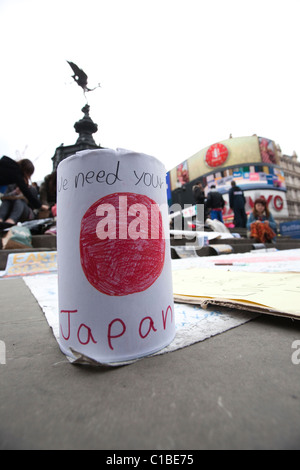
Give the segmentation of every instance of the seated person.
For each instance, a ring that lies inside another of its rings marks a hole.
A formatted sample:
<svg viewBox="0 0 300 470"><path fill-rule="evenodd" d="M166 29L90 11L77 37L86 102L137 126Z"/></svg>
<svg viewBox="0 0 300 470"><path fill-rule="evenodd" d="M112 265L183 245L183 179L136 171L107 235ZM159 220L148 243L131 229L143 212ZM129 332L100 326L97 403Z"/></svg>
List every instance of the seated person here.
<svg viewBox="0 0 300 470"><path fill-rule="evenodd" d="M56 216L56 209L57 187L57 174L55 170L51 174L47 175L42 183L39 191L41 203L49 207L49 211L44 211L40 214L42 218L48 217L52 217Z"/></svg>
<svg viewBox="0 0 300 470"><path fill-rule="evenodd" d="M29 187L29 182L35 170L33 163L27 159L23 159L17 162L7 156L3 156L0 160L0 186L4 187L13 184L17 186L32 208L37 209L48 210L49 206L42 204L37 196L37 193L33 194L32 188ZM12 217L3 213L0 217L1 221L1 229L6 228L12 225L12 222L16 222L15 220L16 216ZM2 219L7 219L6 224Z"/></svg>
<svg viewBox="0 0 300 470"><path fill-rule="evenodd" d="M263 243L267 242L271 242L276 236L277 227L274 219L268 208L266 200L262 198L257 198L254 203L254 207L248 218L247 224L248 234L251 238L255 238L259 242Z"/></svg>
<svg viewBox="0 0 300 470"><path fill-rule="evenodd" d="M1 199L2 201L0 208L0 229L4 229L14 225L20 222L31 220L35 217L32 208L28 204L28 202L20 190L16 185L8 185L7 189ZM32 192L34 197L36 198L35 189L30 187L29 190Z"/></svg>

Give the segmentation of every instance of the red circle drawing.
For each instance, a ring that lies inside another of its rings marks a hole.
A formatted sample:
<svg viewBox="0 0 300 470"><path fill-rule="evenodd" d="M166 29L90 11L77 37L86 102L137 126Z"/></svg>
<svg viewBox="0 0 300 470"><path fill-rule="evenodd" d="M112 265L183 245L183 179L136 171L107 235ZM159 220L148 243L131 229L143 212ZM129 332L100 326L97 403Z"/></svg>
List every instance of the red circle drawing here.
<svg viewBox="0 0 300 470"><path fill-rule="evenodd" d="M158 205L152 200L146 196L132 193L115 193L104 197L95 202L86 212L82 219L80 237L80 253L82 269L89 283L99 291L105 294L113 296L122 296L144 291L150 287L160 275L164 266L165 252L165 240L160 210Z"/></svg>
<svg viewBox="0 0 300 470"><path fill-rule="evenodd" d="M216 167L224 164L226 161L228 157L228 149L222 144L218 143L211 146L210 146L206 153L205 160L207 164L211 167Z"/></svg>

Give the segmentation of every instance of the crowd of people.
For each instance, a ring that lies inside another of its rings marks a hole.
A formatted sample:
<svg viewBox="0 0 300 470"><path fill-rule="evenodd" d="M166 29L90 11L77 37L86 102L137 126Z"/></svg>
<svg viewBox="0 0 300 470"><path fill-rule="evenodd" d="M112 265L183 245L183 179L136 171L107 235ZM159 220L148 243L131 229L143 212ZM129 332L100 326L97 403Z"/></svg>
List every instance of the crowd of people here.
<svg viewBox="0 0 300 470"><path fill-rule="evenodd" d="M2 193L0 209L0 231L19 223L39 218L56 217L56 188L57 184L56 171L46 176L40 187L30 181L35 169L33 163L27 159L23 159L18 162L4 155L0 160L0 192ZM248 236L260 242L269 242L276 237L277 226L264 198L259 198L255 200L253 209L248 218L245 209L246 198L241 188L233 180L229 194L229 204L234 214L234 227L247 228ZM222 194L216 189L215 185L211 185L210 190L206 196L202 185L199 181L193 188L196 204L204 204L204 218L218 221L224 224L222 215L225 204Z"/></svg>
<svg viewBox="0 0 300 470"><path fill-rule="evenodd" d="M254 202L253 210L248 217L245 208L246 201L243 190L232 180L229 192L229 204L234 214L234 227L239 228L246 228L248 237L252 238L254 241L263 243L270 242L276 237L277 229L276 223L272 215L264 198L257 198ZM196 204L204 204L204 219L217 220L224 224L223 215L222 215L225 204L224 198L221 193L217 191L215 185L211 185L207 197L201 182L197 182L193 188L193 191Z"/></svg>
<svg viewBox="0 0 300 470"><path fill-rule="evenodd" d="M0 216L0 230L10 228L18 223L32 220L36 218L52 217L56 215L56 172L52 173L45 178L40 187L36 183L32 183L31 180L35 170L33 163L28 159L23 159L17 162L9 157L3 156L0 160L0 189L1 195Z"/></svg>

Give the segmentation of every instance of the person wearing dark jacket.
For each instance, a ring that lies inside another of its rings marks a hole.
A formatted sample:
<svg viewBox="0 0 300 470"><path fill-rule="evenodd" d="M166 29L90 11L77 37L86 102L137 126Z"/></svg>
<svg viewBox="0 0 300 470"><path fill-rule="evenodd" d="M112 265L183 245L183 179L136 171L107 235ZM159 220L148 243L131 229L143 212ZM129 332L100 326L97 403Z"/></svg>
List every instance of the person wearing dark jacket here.
<svg viewBox="0 0 300 470"><path fill-rule="evenodd" d="M27 159L23 159L18 162L15 161L9 157L3 156L0 160L0 186L7 186L13 184L17 186L30 205L34 208L39 209L48 209L48 206L42 205L38 198L34 194L30 189L28 184L31 177L34 172L34 166L32 162ZM2 229L15 225L16 221L9 217L6 221L0 220Z"/></svg>
<svg viewBox="0 0 300 470"><path fill-rule="evenodd" d="M239 186L237 186L235 181L231 181L231 188L229 192L229 201L230 207L234 213L234 223L235 227L245 228L247 223L247 215L245 210L245 206L246 200L243 192Z"/></svg>
<svg viewBox="0 0 300 470"><path fill-rule="evenodd" d="M194 197L196 204L203 205L204 207L204 213L203 211L204 217L204 221L205 221L209 214L208 211L206 204L206 198L204 190L202 185L201 182L197 182L193 187L192 189Z"/></svg>
<svg viewBox="0 0 300 470"><path fill-rule="evenodd" d="M211 190L208 194L207 201L207 206L210 210L210 216L212 220L216 219L223 223L224 223L222 213L223 209L225 205L225 202L221 193L217 191L215 185L211 185Z"/></svg>

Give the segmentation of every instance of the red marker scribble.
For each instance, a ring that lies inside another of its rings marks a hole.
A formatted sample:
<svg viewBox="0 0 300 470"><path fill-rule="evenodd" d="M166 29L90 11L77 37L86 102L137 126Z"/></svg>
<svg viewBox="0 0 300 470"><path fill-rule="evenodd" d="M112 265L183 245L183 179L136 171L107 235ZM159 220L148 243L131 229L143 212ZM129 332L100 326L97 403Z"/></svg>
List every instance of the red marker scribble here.
<svg viewBox="0 0 300 470"><path fill-rule="evenodd" d="M123 296L144 291L154 283L160 275L164 266L165 254L165 240L161 215L157 203L146 196L132 193L113 193L98 200L88 209L82 219L80 237L80 250L81 264L85 275L90 284L99 291L109 296Z"/></svg>

